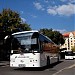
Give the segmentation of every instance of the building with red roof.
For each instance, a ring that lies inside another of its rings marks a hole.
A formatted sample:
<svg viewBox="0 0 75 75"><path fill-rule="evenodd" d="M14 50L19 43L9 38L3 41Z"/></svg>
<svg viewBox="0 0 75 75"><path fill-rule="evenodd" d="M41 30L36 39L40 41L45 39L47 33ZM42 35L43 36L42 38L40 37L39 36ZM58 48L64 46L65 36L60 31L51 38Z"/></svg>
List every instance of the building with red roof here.
<svg viewBox="0 0 75 75"><path fill-rule="evenodd" d="M71 31L73 32L69 32L62 34L65 40L65 43L59 48L66 48L67 50L71 50L75 45L75 31Z"/></svg>

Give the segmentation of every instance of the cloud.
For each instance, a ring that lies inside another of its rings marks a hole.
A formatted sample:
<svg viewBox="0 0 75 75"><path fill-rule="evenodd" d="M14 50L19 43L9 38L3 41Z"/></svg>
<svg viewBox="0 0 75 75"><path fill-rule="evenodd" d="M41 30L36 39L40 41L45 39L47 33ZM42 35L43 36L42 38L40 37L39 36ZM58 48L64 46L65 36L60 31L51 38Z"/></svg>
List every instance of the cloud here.
<svg viewBox="0 0 75 75"><path fill-rule="evenodd" d="M75 14L74 8L75 10L75 5L73 4L69 4L67 5L63 5L58 7L57 10L58 14L61 15L69 16L73 14Z"/></svg>
<svg viewBox="0 0 75 75"><path fill-rule="evenodd" d="M65 29L52 29L55 31L59 31L60 33L64 33L68 31Z"/></svg>
<svg viewBox="0 0 75 75"><path fill-rule="evenodd" d="M68 4L62 5L51 7L48 8L47 11L48 14L57 15L58 14L59 15L70 16L74 14L75 14L75 5L70 3Z"/></svg>
<svg viewBox="0 0 75 75"><path fill-rule="evenodd" d="M41 10L45 10L42 5L38 2L33 2L34 5L36 9Z"/></svg>
<svg viewBox="0 0 75 75"><path fill-rule="evenodd" d="M62 2L74 3L75 3L75 0L59 0Z"/></svg>
<svg viewBox="0 0 75 75"><path fill-rule="evenodd" d="M26 22L26 19L22 17L21 18L21 22L24 23Z"/></svg>
<svg viewBox="0 0 75 75"><path fill-rule="evenodd" d="M43 5L39 2L33 2L34 7L38 10L46 10L47 13L51 15L55 15L66 16L70 16L75 14L75 3L74 5L75 0L60 0L61 2L65 2L61 4L63 5L58 5L60 4L56 5L55 4L55 0L53 0L51 4L52 4L52 3L56 6L50 6L52 5L49 6L49 0L45 0L43 1L47 4L45 5ZM49 7L47 7L48 5ZM44 7L45 7L45 8L44 9Z"/></svg>
<svg viewBox="0 0 75 75"><path fill-rule="evenodd" d="M70 3L75 3L75 0L70 0Z"/></svg>
<svg viewBox="0 0 75 75"><path fill-rule="evenodd" d="M57 14L56 10L57 6L52 7L50 6L47 10L48 15L49 14L56 15Z"/></svg>
<svg viewBox="0 0 75 75"><path fill-rule="evenodd" d="M47 9L47 11L49 14L56 15L58 13L53 9Z"/></svg>
<svg viewBox="0 0 75 75"><path fill-rule="evenodd" d="M21 11L19 12L22 14L25 12Z"/></svg>
<svg viewBox="0 0 75 75"><path fill-rule="evenodd" d="M34 15L30 15L34 18L38 17L35 15Z"/></svg>

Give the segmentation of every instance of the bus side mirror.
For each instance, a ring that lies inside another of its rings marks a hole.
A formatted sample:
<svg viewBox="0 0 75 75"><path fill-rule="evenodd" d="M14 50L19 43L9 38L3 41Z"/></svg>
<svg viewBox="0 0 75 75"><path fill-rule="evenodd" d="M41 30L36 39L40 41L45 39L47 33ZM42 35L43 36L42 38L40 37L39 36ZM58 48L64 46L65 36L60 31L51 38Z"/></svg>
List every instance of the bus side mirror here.
<svg viewBox="0 0 75 75"><path fill-rule="evenodd" d="M32 52L35 56L35 53L32 49Z"/></svg>
<svg viewBox="0 0 75 75"><path fill-rule="evenodd" d="M13 50L11 50L11 54L13 54Z"/></svg>

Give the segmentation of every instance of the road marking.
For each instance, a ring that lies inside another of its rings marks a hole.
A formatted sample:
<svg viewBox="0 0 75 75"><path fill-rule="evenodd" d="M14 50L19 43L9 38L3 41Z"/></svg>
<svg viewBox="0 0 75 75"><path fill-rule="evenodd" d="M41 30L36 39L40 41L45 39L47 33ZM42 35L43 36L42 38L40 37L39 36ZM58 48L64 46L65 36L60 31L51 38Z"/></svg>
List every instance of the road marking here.
<svg viewBox="0 0 75 75"><path fill-rule="evenodd" d="M64 70L65 70L75 67L75 64L72 65L68 67L66 67L53 74L51 75L56 75L63 71Z"/></svg>

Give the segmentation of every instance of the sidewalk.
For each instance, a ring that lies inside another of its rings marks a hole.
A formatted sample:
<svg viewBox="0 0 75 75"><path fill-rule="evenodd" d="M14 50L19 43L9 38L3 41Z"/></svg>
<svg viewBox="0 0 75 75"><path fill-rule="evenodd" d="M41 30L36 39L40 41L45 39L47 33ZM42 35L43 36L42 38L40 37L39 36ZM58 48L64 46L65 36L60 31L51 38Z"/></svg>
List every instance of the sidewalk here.
<svg viewBox="0 0 75 75"><path fill-rule="evenodd" d="M9 65L9 61L0 61L0 66L5 66Z"/></svg>

